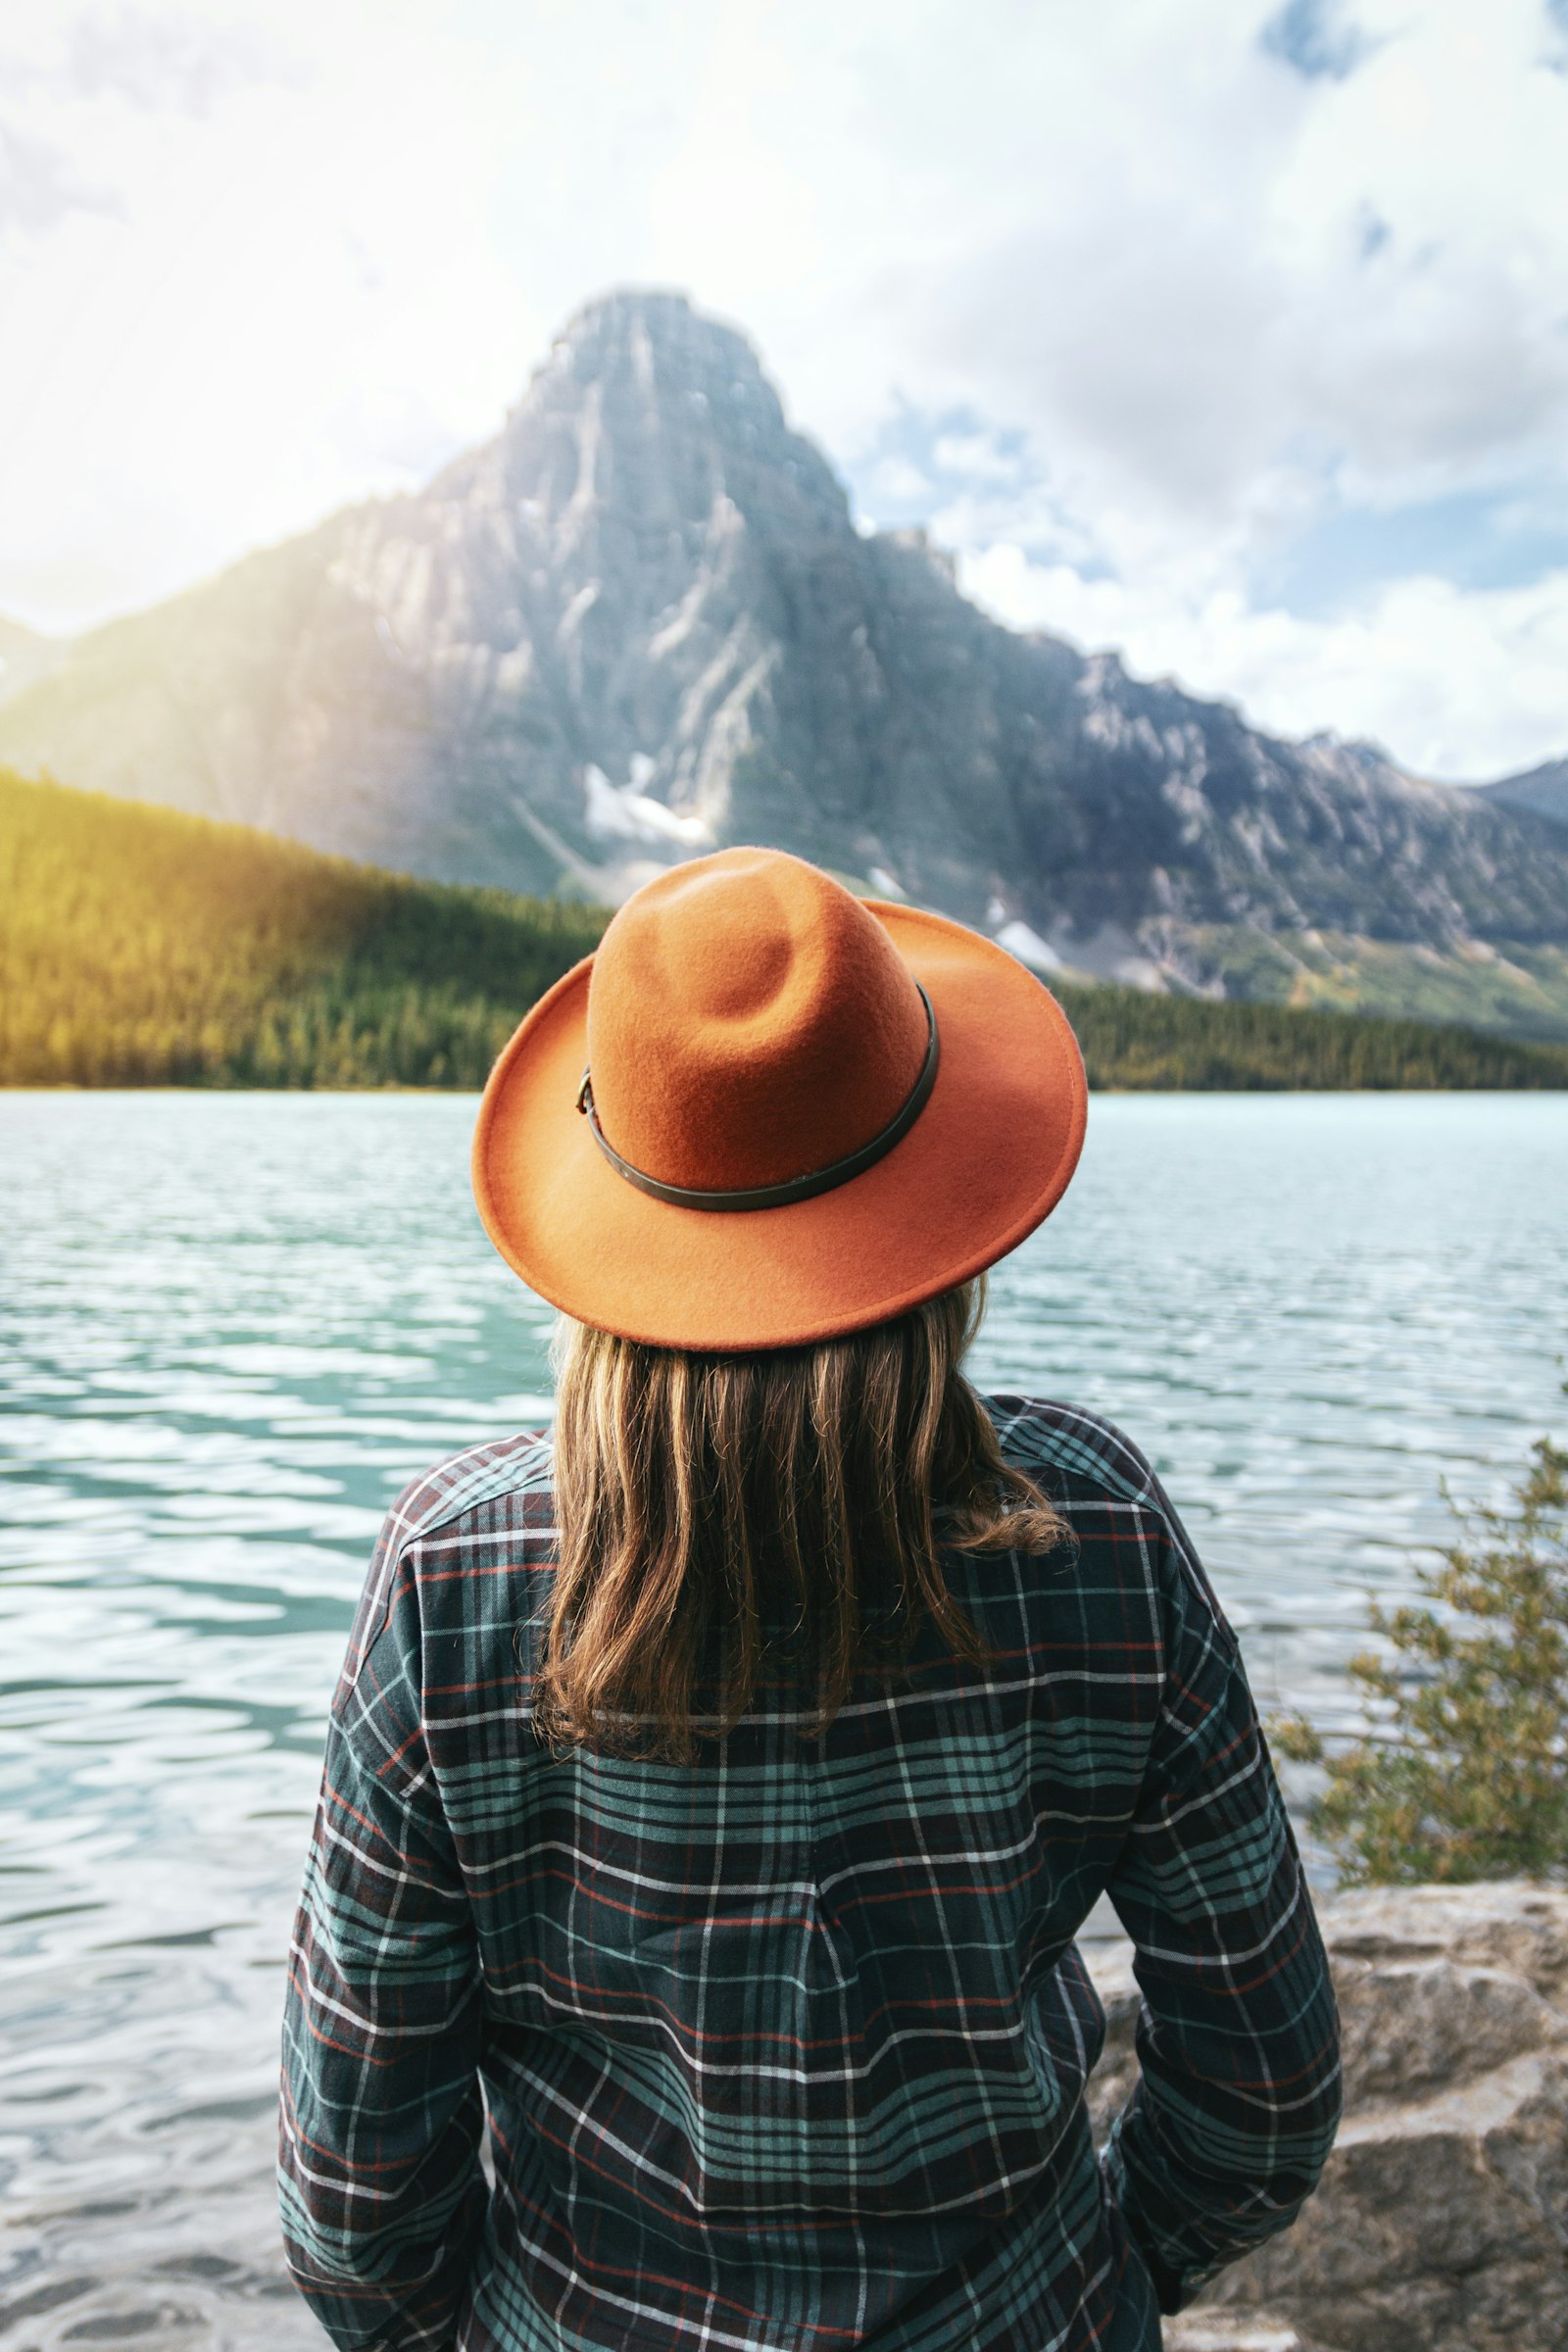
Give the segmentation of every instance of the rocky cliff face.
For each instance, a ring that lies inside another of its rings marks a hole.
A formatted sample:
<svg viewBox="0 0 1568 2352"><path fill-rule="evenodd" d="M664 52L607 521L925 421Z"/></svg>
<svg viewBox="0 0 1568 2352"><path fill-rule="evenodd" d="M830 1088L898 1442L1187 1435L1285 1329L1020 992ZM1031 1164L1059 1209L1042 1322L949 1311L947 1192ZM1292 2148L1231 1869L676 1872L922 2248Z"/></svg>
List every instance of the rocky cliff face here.
<svg viewBox="0 0 1568 2352"><path fill-rule="evenodd" d="M1295 2228L1226 2274L1188 2312L1165 2324L1166 2352L1560 2352L1568 2342L1568 1892L1510 1884L1354 1891L1321 1909L1344 2024L1347 2114L1323 2182ZM1102 2125L1131 2086L1138 1999L1128 1945L1085 1946L1110 2023L1105 2057L1092 2086Z"/></svg>
<svg viewBox="0 0 1568 2352"><path fill-rule="evenodd" d="M1498 805L1546 816L1568 827L1568 758L1550 762L1481 788L1485 797Z"/></svg>
<svg viewBox="0 0 1568 2352"><path fill-rule="evenodd" d="M1546 819L1405 778L1374 753L1322 740L1292 747L1250 731L1235 712L986 620L917 539L858 534L842 488L814 446L792 431L747 342L673 297L637 294L594 304L559 341L501 434L415 495L362 505L159 609L82 638L51 672L0 706L0 757L73 781L258 823L331 850L436 876L617 897L662 863L736 840L767 840L1005 932L1037 957L1148 978L1192 968L1200 926L1348 933L1447 949L1472 939L1568 939L1568 844Z"/></svg>

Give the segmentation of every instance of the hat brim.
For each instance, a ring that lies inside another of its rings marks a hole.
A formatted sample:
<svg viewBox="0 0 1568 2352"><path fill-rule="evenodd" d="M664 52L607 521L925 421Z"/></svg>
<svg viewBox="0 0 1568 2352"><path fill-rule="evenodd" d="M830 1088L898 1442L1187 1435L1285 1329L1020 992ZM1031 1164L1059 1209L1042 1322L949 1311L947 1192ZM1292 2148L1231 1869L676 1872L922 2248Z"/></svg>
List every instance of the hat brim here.
<svg viewBox="0 0 1568 2352"><path fill-rule="evenodd" d="M1015 1247L1046 1218L1064 1193L1082 1150L1088 1102L1083 1063L1069 1023L1054 997L1021 963L976 932L927 911L873 902L874 912L936 1008L941 1066L930 1097L907 1134L873 1167L833 1190L786 1206L731 1214L670 1205L645 1195L613 1170L576 1107L583 1068L591 957L573 967L528 1013L497 1061L483 1096L473 1144L472 1182L482 1222L502 1257L537 1294L574 1319L640 1342L687 1349L737 1351L808 1344L878 1324L980 1273Z"/></svg>

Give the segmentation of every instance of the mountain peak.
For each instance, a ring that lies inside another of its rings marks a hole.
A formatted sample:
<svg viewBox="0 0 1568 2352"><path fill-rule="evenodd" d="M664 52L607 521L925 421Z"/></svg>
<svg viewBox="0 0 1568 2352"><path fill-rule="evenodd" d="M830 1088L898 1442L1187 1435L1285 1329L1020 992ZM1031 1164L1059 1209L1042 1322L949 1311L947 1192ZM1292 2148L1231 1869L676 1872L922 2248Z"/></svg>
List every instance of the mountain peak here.
<svg viewBox="0 0 1568 2352"><path fill-rule="evenodd" d="M648 526L658 523L707 527L721 500L753 523L788 521L787 526L838 532L851 528L847 495L818 449L788 428L780 401L749 340L737 330L698 312L682 294L653 289L621 289L602 296L577 313L555 342L496 442L442 477L464 495L498 461L509 497L553 519L573 505Z"/></svg>
<svg viewBox="0 0 1568 2352"><path fill-rule="evenodd" d="M738 330L697 312L683 294L650 289L622 289L600 297L577 313L555 343L514 416L540 407L582 403L586 394L608 408L617 408L624 423L638 407L702 432L732 439L736 429L773 437L787 432L781 404L751 342Z"/></svg>
<svg viewBox="0 0 1568 2352"><path fill-rule="evenodd" d="M419 492L352 509L166 607L83 638L0 710L0 754L76 781L241 818L337 852L429 875L612 898L683 856L736 842L770 842L1087 969L1188 986L1296 987L1319 934L1447 954L1468 986L1467 941L1568 944L1568 852L1544 815L1435 787L1414 790L1370 749L1283 744L1250 731L1239 711L1130 678L1114 657L1087 662L1059 641L1014 636L968 604L922 544L854 531L846 493L818 449L794 431L748 339L667 290L611 291L569 320L498 435Z"/></svg>
<svg viewBox="0 0 1568 2352"><path fill-rule="evenodd" d="M776 409L778 400L766 382L757 351L742 331L697 311L684 292L636 287L613 289L582 306L554 341L544 368L565 365L579 377L598 374L620 364L647 366L651 362L685 375L718 374L762 387Z"/></svg>

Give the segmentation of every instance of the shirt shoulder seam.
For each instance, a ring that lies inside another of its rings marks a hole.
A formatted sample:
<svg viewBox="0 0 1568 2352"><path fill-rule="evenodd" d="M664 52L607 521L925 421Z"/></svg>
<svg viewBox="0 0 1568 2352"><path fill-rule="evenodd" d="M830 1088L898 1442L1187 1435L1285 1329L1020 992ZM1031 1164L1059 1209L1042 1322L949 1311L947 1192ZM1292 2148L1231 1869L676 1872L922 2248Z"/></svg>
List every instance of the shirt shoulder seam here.
<svg viewBox="0 0 1568 2352"><path fill-rule="evenodd" d="M388 1629L401 1569L415 1551L435 1533L483 1504L510 1494L549 1493L553 1478L553 1433L548 1429L523 1432L512 1439L486 1442L441 1461L409 1485L388 1511L363 1605L363 1631L353 1636L332 1707L357 1691L366 1663Z"/></svg>
<svg viewBox="0 0 1568 2352"><path fill-rule="evenodd" d="M456 1454L426 1472L399 1496L389 1517L401 1516L411 1498L439 1484L441 1491L431 1495L425 1507L415 1512L400 1532L396 1546L397 1556L468 1511L511 1493L536 1494L549 1491L553 1479L554 1446L551 1431L526 1431L512 1439L490 1442Z"/></svg>
<svg viewBox="0 0 1568 2352"><path fill-rule="evenodd" d="M1124 1432L1103 1417L1057 1400L1007 1395L981 1395L980 1401L994 1423L1003 1452L1012 1451L1024 1466L1046 1466L1097 1479L1109 1493L1146 1514L1157 1531L1184 1584L1217 1625L1231 1647L1239 1652L1236 1637L1181 1520L1163 1491L1153 1467Z"/></svg>
<svg viewBox="0 0 1568 2352"><path fill-rule="evenodd" d="M1066 1471L1096 1476L1119 1497L1147 1507L1152 1515L1168 1522L1150 1465L1120 1429L1102 1417L1054 1399L984 1395L979 1399L992 1419L1004 1453L1012 1451ZM1129 1467L1121 1468L1114 1457L1119 1454Z"/></svg>

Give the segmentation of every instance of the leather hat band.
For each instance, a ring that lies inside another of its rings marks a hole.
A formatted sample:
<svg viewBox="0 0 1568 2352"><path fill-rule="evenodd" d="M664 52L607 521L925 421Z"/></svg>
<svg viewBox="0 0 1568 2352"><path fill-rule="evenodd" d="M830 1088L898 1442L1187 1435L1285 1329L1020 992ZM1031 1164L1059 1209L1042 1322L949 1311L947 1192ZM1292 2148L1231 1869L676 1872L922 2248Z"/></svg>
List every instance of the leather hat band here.
<svg viewBox="0 0 1568 2352"><path fill-rule="evenodd" d="M841 1186L866 1170L891 1152L912 1126L933 1090L941 1054L936 1016L926 989L916 981L928 1019L928 1044L922 1067L907 1098L889 1124L858 1150L823 1168L765 1187L728 1191L686 1188L662 1182L623 1159L607 1140L600 1125L593 1099L590 1070L584 1069L576 1106L586 1116L597 1146L618 1174L642 1192L667 1204L713 1212L739 1212L768 1208L802 1201Z"/></svg>

